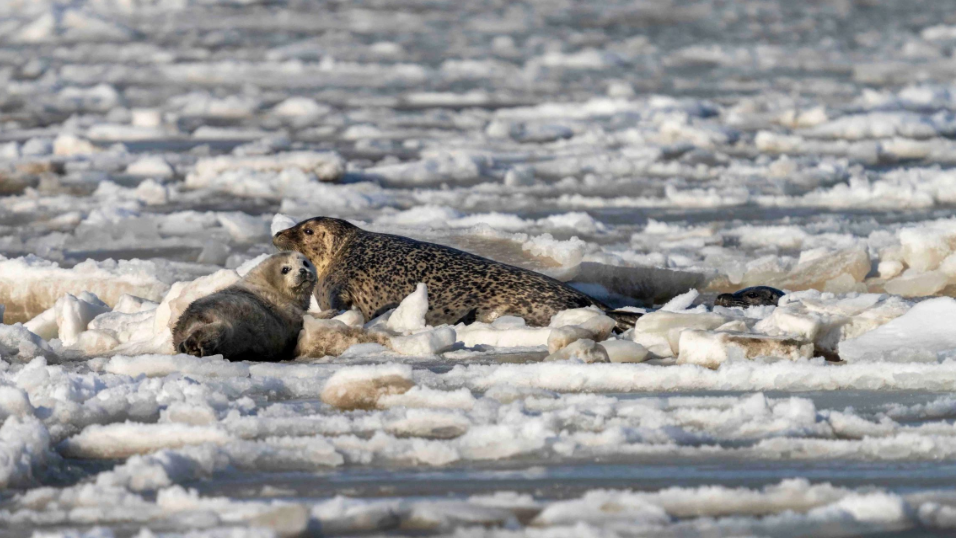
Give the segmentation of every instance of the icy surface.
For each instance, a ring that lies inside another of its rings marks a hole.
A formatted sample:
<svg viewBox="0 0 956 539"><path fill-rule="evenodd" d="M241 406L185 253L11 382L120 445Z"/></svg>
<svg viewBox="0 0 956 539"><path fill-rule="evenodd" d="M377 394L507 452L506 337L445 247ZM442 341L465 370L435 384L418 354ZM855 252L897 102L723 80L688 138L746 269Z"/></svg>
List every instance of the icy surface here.
<svg viewBox="0 0 956 539"><path fill-rule="evenodd" d="M9 535L424 535L661 536L952 535L956 526L956 342L951 327L956 314L956 85L956 19L948 2L629 1L585 2L344 2L331 7L293 0L14 0L0 3L0 530ZM513 316L437 328L425 325L430 291L423 286L378 320L312 308L304 341L335 353L271 365L172 354L169 329L190 301L232 284L272 251L270 236L317 214L345 218L366 229L440 243L545 273L619 308L654 309L629 332L614 334L615 320L593 309L569 309L539 328ZM778 306L711 308L715 294L765 284L786 290Z"/></svg>

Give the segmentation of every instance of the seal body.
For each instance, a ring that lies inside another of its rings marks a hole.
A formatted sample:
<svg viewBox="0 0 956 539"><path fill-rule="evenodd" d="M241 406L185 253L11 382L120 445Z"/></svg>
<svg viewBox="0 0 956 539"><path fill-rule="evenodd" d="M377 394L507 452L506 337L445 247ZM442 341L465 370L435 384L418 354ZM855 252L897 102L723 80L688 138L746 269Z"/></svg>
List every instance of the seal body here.
<svg viewBox="0 0 956 539"><path fill-rule="evenodd" d="M298 337L303 325L303 316L309 305L316 278L315 268L304 255L297 253L279 253L268 258L254 268L240 281L234 285L195 301L187 307L176 323L173 333L173 342L177 351L201 357L219 354L230 360L271 361L293 358Z"/></svg>
<svg viewBox="0 0 956 539"><path fill-rule="evenodd" d="M318 271L316 298L321 308L339 310L358 307L368 321L395 307L422 282L428 286L429 308L425 318L429 325L488 322L505 315L521 316L529 325L546 326L554 314L562 310L594 305L607 311L603 304L565 284L544 275L484 258L452 248L399 236L364 231L345 221L333 218L315 217L275 234L273 242L278 249L299 251L309 257ZM634 318L634 313L621 314L617 318Z"/></svg>
<svg viewBox="0 0 956 539"><path fill-rule="evenodd" d="M715 306L730 307L740 307L759 306L776 305L781 297L785 295L785 292L768 286L756 286L740 290L732 294L728 293L720 294L715 301Z"/></svg>

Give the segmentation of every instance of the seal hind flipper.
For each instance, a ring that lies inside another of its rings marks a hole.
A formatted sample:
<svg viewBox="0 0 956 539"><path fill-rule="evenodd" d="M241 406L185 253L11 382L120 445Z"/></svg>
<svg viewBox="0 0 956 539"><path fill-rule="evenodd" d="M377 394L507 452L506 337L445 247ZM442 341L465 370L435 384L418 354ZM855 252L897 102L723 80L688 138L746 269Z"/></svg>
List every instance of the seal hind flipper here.
<svg viewBox="0 0 956 539"><path fill-rule="evenodd" d="M605 310L605 313L610 317L614 319L617 323L615 328L617 332L622 332L634 327L638 319L643 316L644 313L622 310Z"/></svg>
<svg viewBox="0 0 956 539"><path fill-rule="evenodd" d="M461 324L470 325L478 320L478 308L474 308L469 311L455 322L454 325Z"/></svg>
<svg viewBox="0 0 956 539"><path fill-rule="evenodd" d="M222 353L221 346L225 336L226 330L223 324L216 323L198 327L185 339L179 343L178 350L180 352L198 357L202 357L214 355Z"/></svg>

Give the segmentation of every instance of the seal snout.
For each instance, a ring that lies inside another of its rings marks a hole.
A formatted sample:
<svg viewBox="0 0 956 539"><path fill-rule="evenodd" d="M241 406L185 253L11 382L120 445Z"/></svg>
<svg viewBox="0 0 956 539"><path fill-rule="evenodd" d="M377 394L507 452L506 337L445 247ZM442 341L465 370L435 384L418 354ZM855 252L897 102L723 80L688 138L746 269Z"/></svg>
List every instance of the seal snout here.
<svg viewBox="0 0 956 539"><path fill-rule="evenodd" d="M314 271L306 268L300 268L298 275L298 279L299 283L312 283L316 281L317 277Z"/></svg>
<svg viewBox="0 0 956 539"><path fill-rule="evenodd" d="M296 275L296 281L299 286L307 285L312 288L317 281L317 274L315 268L305 256L298 253L294 254L299 260L301 264Z"/></svg>
<svg viewBox="0 0 956 539"><path fill-rule="evenodd" d="M292 229L287 229L277 232L273 237L273 245L278 249L284 251L293 250L293 241L290 233Z"/></svg>

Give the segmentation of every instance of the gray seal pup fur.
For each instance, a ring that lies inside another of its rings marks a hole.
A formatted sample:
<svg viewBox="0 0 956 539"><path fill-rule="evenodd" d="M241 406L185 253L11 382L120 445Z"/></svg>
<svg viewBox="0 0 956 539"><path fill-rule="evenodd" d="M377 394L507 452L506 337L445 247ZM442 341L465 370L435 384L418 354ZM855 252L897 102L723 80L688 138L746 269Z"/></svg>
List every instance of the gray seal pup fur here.
<svg viewBox="0 0 956 539"><path fill-rule="evenodd" d="M220 354L232 361L275 361L293 358L298 337L303 325L303 316L309 305L316 278L315 268L306 257L299 253L287 252L272 255L254 268L239 282L222 290L194 301L184 311L176 323L173 333L173 343L177 351L199 357Z"/></svg>
<svg viewBox="0 0 956 539"><path fill-rule="evenodd" d="M305 254L315 265L318 277L315 295L321 309L345 310L357 306L368 321L395 307L422 282L428 286L429 308L424 320L430 325L482 322L490 322L503 315L520 316L531 326L547 326L555 313L566 309L597 306L617 320L619 329L631 328L640 313L609 310L604 304L557 280L532 271L501 263L445 246L414 240L406 237L365 231L343 220L317 216L275 234L273 244L281 250L293 250Z"/></svg>
<svg viewBox="0 0 956 539"><path fill-rule="evenodd" d="M317 319L305 322L303 331L300 335L295 353L297 358L321 358L327 356L340 356L353 345L370 343L379 344L387 348L391 348L390 337L386 334L349 326L337 320L325 320Z"/></svg>

